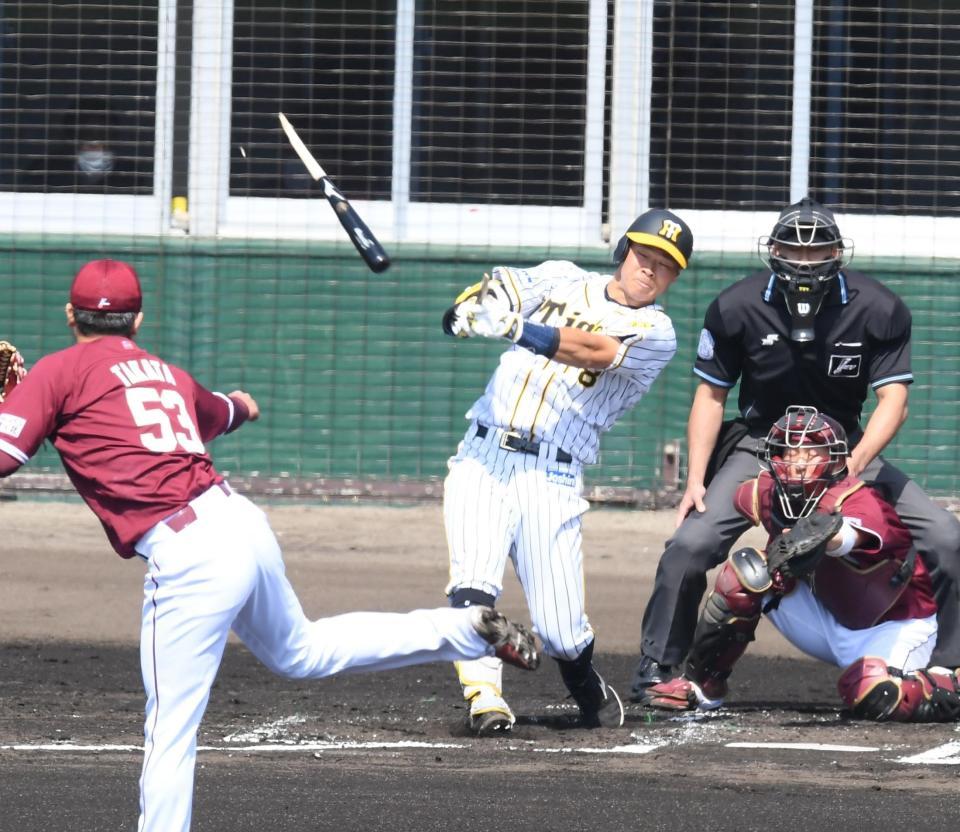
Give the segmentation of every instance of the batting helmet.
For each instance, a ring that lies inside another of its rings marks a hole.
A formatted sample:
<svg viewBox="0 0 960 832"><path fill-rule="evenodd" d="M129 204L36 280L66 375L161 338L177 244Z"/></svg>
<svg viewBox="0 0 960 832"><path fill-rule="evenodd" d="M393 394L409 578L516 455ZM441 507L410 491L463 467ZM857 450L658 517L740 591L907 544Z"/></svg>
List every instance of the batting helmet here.
<svg viewBox="0 0 960 832"><path fill-rule="evenodd" d="M848 452L846 433L839 423L810 406L791 406L771 428L758 450L761 466L772 475L780 505L786 518L797 519L809 515L830 486L845 476Z"/></svg>
<svg viewBox="0 0 960 832"><path fill-rule="evenodd" d="M681 269L686 268L693 249L693 235L688 225L674 213L663 209L650 209L637 217L618 242L613 254L613 264L620 265L625 260L631 241L661 249L670 255L673 260L677 262Z"/></svg>

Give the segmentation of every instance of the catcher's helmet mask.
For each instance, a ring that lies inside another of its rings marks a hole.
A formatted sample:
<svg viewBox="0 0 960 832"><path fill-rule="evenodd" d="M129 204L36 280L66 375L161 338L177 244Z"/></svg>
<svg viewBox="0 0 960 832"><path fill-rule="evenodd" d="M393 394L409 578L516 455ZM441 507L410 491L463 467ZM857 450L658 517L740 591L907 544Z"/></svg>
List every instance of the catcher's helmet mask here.
<svg viewBox="0 0 960 832"><path fill-rule="evenodd" d="M650 209L636 218L618 242L612 257L613 263L618 266L625 261L631 241L657 248L665 252L683 269L687 267L693 248L693 235L689 227L679 216L665 209Z"/></svg>
<svg viewBox="0 0 960 832"><path fill-rule="evenodd" d="M795 520L811 514L828 488L846 475L847 467L848 445L844 429L832 418L818 412L817 408L806 406L791 406L770 430L758 450L761 467L769 472L773 478L780 507L785 518ZM813 461L793 462L786 459L790 449L813 449L819 453Z"/></svg>
<svg viewBox="0 0 960 832"><path fill-rule="evenodd" d="M853 256L853 242L841 235L832 211L809 197L805 198L783 209L770 235L759 237L757 253L776 278L778 288L783 295L792 318L791 339L798 342L806 342L814 339L813 323L832 281ZM818 260L796 260L783 256L782 249L786 247L816 248L831 247L830 257Z"/></svg>

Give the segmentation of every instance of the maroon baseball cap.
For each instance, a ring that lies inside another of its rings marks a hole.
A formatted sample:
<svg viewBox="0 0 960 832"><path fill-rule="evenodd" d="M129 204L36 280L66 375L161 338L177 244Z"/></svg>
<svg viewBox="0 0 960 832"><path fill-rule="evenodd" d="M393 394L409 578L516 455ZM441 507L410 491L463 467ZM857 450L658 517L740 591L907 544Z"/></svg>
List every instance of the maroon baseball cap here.
<svg viewBox="0 0 960 832"><path fill-rule="evenodd" d="M117 312L140 312L142 305L142 294L139 280L136 271L126 262L106 259L92 261L86 264L77 272L70 290L70 303L77 309L92 311Z"/></svg>

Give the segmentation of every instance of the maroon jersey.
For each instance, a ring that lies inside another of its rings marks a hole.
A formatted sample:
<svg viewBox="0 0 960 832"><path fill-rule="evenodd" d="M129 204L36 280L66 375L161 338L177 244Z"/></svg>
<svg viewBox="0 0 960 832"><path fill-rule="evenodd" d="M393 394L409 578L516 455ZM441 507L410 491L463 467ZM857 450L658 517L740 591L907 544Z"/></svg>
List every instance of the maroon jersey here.
<svg viewBox="0 0 960 832"><path fill-rule="evenodd" d="M28 460L48 438L54 445L75 488L100 520L114 549L123 557L134 556L134 543L156 524L222 479L217 473L203 443L238 426L249 416L244 405L226 396L208 391L186 372L151 355L127 337L107 336L81 343L41 359L0 407L0 474L7 475Z"/></svg>
<svg viewBox="0 0 960 832"><path fill-rule="evenodd" d="M911 574L905 584L890 590L890 579L906 560L912 547L912 536L892 507L861 481L850 477L832 485L817 504L817 511L828 512L838 510L858 529L868 536L867 541L841 558L824 557L813 576L813 590L841 623L854 629L889 620L925 618L937 612L929 574L921 558L916 557ZM735 502L737 509L755 525L762 525L772 538L786 527L775 508L777 498L773 479L767 471L757 478L742 484L736 493Z"/></svg>

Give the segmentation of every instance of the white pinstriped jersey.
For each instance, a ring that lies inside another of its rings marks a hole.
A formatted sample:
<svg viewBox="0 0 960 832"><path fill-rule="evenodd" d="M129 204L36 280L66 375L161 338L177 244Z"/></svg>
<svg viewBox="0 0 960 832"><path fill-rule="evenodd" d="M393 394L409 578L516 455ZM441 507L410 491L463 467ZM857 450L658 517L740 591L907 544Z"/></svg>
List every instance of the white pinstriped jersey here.
<svg viewBox="0 0 960 832"><path fill-rule="evenodd" d="M492 290L500 294L498 283L502 284L512 308L531 321L557 327L569 326L608 335L622 341L611 367L601 371L585 370L560 363L515 346L505 351L482 397L468 410L467 418L515 432L560 447L582 463L591 464L598 458L600 435L611 428L623 413L635 405L649 389L660 372L676 352L676 337L671 321L658 304L636 309L612 301L605 292L611 276L585 271L569 261L548 261L529 269L498 267L493 270Z"/></svg>

